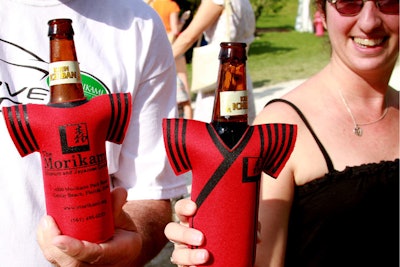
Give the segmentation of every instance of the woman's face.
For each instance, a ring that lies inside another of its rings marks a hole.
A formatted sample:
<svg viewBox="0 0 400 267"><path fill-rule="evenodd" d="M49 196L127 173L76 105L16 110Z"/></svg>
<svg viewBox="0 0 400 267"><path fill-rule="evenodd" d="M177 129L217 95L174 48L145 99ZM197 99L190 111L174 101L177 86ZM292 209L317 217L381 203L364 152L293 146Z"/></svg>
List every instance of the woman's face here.
<svg viewBox="0 0 400 267"><path fill-rule="evenodd" d="M352 16L343 16L338 12L333 4L326 2L326 25L332 46L332 59L337 60L356 72L371 71L379 69L384 70L393 67L399 52L399 15L389 15L380 12L374 1L366 1L362 9L359 14Z"/></svg>

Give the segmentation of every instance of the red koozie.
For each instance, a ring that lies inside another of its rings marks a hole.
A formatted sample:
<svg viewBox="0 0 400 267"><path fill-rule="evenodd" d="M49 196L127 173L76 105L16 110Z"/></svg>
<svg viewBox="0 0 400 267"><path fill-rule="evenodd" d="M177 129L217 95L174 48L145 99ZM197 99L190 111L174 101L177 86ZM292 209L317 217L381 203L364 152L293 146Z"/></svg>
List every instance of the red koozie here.
<svg viewBox="0 0 400 267"><path fill-rule="evenodd" d="M32 104L12 106L3 108L3 112L9 132L20 154L24 156L36 151L40 152L42 164L47 213L54 218L62 233L79 239L97 243L105 241L113 235L114 229L109 180L105 147L105 141L122 143L128 124L131 108L131 95L123 93L98 96L87 102L74 102L70 107L38 105Z"/></svg>
<svg viewBox="0 0 400 267"><path fill-rule="evenodd" d="M177 175L192 170L193 179L191 197L198 206L197 212L191 221L191 226L202 231L205 235L204 247L210 252L211 258L204 266L213 266L224 267L228 266L241 267L253 266L255 253L260 175L262 171L276 178L287 161L294 147L298 127L294 125L282 124L272 124L252 126L248 126L242 137L233 148L227 147L211 124L191 120L179 119L163 119L163 126L165 147L171 165Z"/></svg>
<svg viewBox="0 0 400 267"><path fill-rule="evenodd" d="M50 100L48 105L26 104L3 108L3 113L9 133L20 154L24 156L36 151L40 152L42 164L47 213L54 218L62 233L79 239L98 243L108 240L114 233L114 227L109 179L106 156L105 141L121 144L123 140L129 123L132 102L131 95L122 93L98 96L87 102L84 95L73 37L72 21L68 19L56 19L49 21L50 53L50 61L49 68Z"/></svg>
<svg viewBox="0 0 400 267"><path fill-rule="evenodd" d="M210 124L188 120L163 120L165 146L170 162L177 175L192 169L192 188L191 197L198 207L197 212L190 222L192 227L201 230L205 235L205 242L203 246L210 252L211 258L204 266L224 267L228 266L241 267L248 267L253 266L255 256L259 191L259 183L262 170L275 178L284 166L293 149L296 137L296 126L284 124L276 124L248 126L248 102L246 82L246 43L220 43L221 48L219 56L220 64L212 119Z"/></svg>

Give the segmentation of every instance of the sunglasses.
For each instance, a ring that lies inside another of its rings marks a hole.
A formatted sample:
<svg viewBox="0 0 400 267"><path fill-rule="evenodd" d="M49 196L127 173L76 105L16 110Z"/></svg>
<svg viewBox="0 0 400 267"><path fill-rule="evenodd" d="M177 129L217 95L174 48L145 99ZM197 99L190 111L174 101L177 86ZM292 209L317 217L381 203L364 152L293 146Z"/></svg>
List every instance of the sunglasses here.
<svg viewBox="0 0 400 267"><path fill-rule="evenodd" d="M342 15L347 16L354 16L361 12L362 9L365 2L370 0L326 0L330 3L335 6L336 10ZM382 13L387 14L398 15L399 13L399 0L373 0L371 1L375 1L375 3L377 7Z"/></svg>

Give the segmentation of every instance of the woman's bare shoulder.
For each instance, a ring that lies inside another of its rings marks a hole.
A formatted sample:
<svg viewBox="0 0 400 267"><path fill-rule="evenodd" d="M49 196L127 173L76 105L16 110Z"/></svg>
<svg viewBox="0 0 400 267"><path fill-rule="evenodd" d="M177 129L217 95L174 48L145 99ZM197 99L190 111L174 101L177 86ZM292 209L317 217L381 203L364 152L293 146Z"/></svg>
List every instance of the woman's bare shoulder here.
<svg viewBox="0 0 400 267"><path fill-rule="evenodd" d="M295 106L301 110L303 105L302 98L306 97L307 91L307 84L302 84L281 97L277 101L275 100L271 102L266 103L263 109L257 116L253 124L274 123L295 123L299 122L300 118L298 114L295 110L288 102Z"/></svg>

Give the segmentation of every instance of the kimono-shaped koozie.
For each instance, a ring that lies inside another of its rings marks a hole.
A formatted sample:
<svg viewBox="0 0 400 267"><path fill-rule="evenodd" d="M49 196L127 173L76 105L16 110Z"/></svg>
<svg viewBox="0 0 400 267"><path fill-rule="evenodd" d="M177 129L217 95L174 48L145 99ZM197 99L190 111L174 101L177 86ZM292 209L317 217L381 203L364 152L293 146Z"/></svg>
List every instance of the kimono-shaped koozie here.
<svg viewBox="0 0 400 267"><path fill-rule="evenodd" d="M41 158L47 214L53 216L63 235L64 234L82 240L99 243L108 240L114 233L114 227L105 144L105 140L119 144L123 141L129 122L132 101L130 94L119 93L99 96L87 101L76 101L66 106L67 103L47 105L28 104L4 107L3 112L7 127L13 141L21 156L24 156L36 151L40 152Z"/></svg>
<svg viewBox="0 0 400 267"><path fill-rule="evenodd" d="M294 147L297 133L297 126L286 124L272 124L249 126L239 142L231 149L227 147L210 124L192 120L178 119L163 119L164 140L167 153L171 165L177 175L192 170L192 188L191 197L198 207L197 212L190 222L191 227L198 229L205 234L205 242L203 247L210 251L211 259L203 266L213 266L224 267L228 266L241 267L253 267L255 254L259 190L259 183L262 171L276 178L287 161Z"/></svg>

